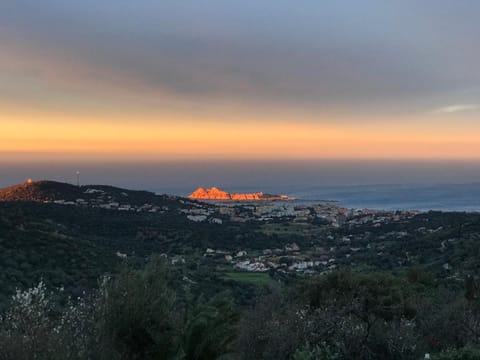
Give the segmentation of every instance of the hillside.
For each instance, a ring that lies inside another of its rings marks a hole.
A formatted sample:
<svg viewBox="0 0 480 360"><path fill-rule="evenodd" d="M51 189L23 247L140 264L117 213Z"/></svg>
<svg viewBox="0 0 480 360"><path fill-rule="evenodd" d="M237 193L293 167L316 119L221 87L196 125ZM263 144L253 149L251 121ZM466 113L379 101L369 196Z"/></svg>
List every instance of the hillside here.
<svg viewBox="0 0 480 360"><path fill-rule="evenodd" d="M2 189L0 189L0 201L23 201L44 202L53 201L59 199L68 199L72 200L80 197L82 193L82 189L70 184L51 181L39 181L33 182L27 181L27 182Z"/></svg>
<svg viewBox="0 0 480 360"><path fill-rule="evenodd" d="M198 251L201 255L207 247L237 246L241 240L240 235L261 243L266 243L266 236L255 235L256 227L244 224L223 226L207 223L197 223L188 219L184 211L196 209L196 202L180 198L146 192L130 191L107 186L87 186L79 188L68 184L46 181L11 187L1 190L0 213L0 308L6 304L16 288L30 288L42 279L50 287L64 287L66 292L76 296L96 286L100 277L115 270L126 258L129 263L142 263L149 255L157 253L194 255ZM120 204L112 206L116 201ZM211 208L204 204L204 208Z"/></svg>
<svg viewBox="0 0 480 360"><path fill-rule="evenodd" d="M151 204L156 205L177 205L179 198L174 196L162 195L157 195L151 192L145 191L130 190L106 185L90 185L76 186L71 184L53 181L42 180L40 181L28 181L24 183L8 187L0 190L0 201L19 201L40 202L47 203L54 202L58 203L71 202L82 204L98 205L116 203L120 205L124 204L135 205Z"/></svg>
<svg viewBox="0 0 480 360"><path fill-rule="evenodd" d="M31 287L42 278L48 286L64 287L67 293L77 294L96 286L98 278L103 274L114 271L124 260L138 264L152 254L163 254L189 272L188 278L196 281L199 289L204 289L204 279L214 279L209 283L219 287L225 281L242 282L237 271L250 272L253 278L271 276L277 280L326 273L339 268L352 268L360 271L373 270L402 272L413 267L425 268L439 279L462 281L466 274L477 274L480 268L478 257L480 253L480 213L440 213L355 211L330 205L310 205L300 206L294 203L233 204L220 202L215 204L141 191L131 191L108 186L76 186L48 181L14 186L0 191L0 308L17 288Z"/></svg>

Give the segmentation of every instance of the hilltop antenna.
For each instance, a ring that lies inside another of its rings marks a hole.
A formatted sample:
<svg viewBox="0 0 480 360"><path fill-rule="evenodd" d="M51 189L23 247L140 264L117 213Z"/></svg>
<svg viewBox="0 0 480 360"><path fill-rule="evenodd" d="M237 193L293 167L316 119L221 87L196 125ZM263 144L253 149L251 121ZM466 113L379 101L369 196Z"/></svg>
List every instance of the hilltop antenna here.
<svg viewBox="0 0 480 360"><path fill-rule="evenodd" d="M80 187L80 171L76 171L77 181L77 187Z"/></svg>

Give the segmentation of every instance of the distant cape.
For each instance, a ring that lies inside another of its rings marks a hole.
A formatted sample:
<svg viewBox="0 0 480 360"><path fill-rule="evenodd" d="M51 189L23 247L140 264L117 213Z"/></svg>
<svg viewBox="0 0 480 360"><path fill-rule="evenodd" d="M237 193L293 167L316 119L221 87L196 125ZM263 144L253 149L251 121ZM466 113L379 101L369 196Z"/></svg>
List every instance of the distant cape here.
<svg viewBox="0 0 480 360"><path fill-rule="evenodd" d="M286 195L277 195L269 194L261 192L251 193L229 193L216 187L206 188L199 187L195 191L191 193L188 197L192 199L205 200L214 200L237 201L263 201L294 200L291 198Z"/></svg>

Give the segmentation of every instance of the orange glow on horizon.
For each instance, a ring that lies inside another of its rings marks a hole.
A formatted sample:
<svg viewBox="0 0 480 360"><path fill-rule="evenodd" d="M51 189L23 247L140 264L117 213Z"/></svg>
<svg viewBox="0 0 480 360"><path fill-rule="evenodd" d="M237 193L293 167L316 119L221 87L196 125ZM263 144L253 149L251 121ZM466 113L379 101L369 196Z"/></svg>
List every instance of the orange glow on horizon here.
<svg viewBox="0 0 480 360"><path fill-rule="evenodd" d="M421 126L413 122L401 124L367 124L361 125L343 124L321 124L309 122L280 121L206 122L189 121L184 119L164 121L95 121L82 118L74 119L37 118L19 117L14 120L0 117L1 130L0 137L0 153L25 153L78 154L86 159L98 157L109 158L119 158L124 157L172 159L181 158L259 158L282 159L303 158L307 159L324 158L474 158L473 154L480 154L480 134L467 129L454 131L441 127Z"/></svg>

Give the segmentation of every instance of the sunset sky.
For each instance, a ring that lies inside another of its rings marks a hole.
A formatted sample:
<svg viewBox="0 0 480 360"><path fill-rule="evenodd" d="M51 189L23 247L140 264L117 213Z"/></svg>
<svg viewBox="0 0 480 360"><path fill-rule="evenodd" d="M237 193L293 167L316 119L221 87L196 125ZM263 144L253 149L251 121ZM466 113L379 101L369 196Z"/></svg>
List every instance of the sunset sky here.
<svg viewBox="0 0 480 360"><path fill-rule="evenodd" d="M321 1L246 0L236 1L81 0L5 0L0 2L0 158L14 161L25 158L45 160L68 156L89 160L106 159L309 159L342 158L471 159L480 157L480 2L475 0Z"/></svg>

